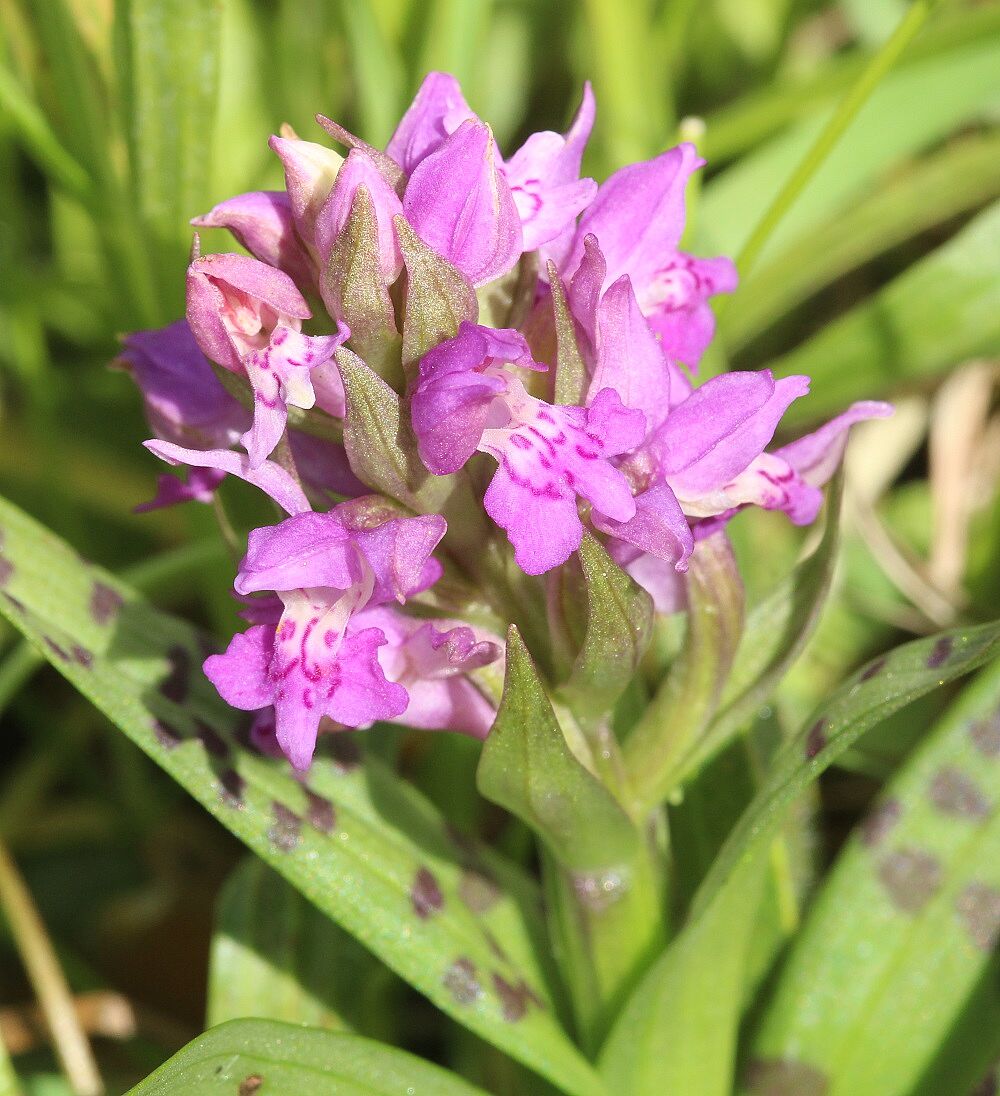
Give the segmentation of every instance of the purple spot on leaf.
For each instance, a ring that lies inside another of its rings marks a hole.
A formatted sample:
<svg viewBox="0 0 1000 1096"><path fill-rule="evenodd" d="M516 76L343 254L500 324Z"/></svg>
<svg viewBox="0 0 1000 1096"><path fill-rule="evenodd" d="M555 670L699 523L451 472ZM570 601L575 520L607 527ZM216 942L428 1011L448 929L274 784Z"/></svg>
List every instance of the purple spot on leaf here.
<svg viewBox="0 0 1000 1096"><path fill-rule="evenodd" d="M884 657L877 659L865 668L859 676L859 681L868 681L880 673L886 665L887 659Z"/></svg>
<svg viewBox="0 0 1000 1096"><path fill-rule="evenodd" d="M957 901L957 911L968 933L976 947L984 951L992 951L1000 938L1000 890L981 882L972 882L963 891Z"/></svg>
<svg viewBox="0 0 1000 1096"><path fill-rule="evenodd" d="M812 760L827 746L826 728L829 721L824 717L816 722L810 729L806 738L805 753L807 760Z"/></svg>
<svg viewBox="0 0 1000 1096"><path fill-rule="evenodd" d="M273 845L282 852L292 852L299 844L301 833L301 820L290 808L275 800L272 804L273 822L268 832L268 838Z"/></svg>
<svg viewBox="0 0 1000 1096"><path fill-rule="evenodd" d="M121 595L115 590L101 582L95 582L92 589L90 604L90 613L96 623L103 626L110 624L116 617L123 603Z"/></svg>
<svg viewBox="0 0 1000 1096"><path fill-rule="evenodd" d="M934 774L929 787L929 795L932 802L938 809L945 813L972 819L980 819L989 815L991 807L989 801L973 779L954 767L946 766Z"/></svg>
<svg viewBox="0 0 1000 1096"><path fill-rule="evenodd" d="M196 736L203 745L208 753L217 758L223 758L227 756L229 748L224 738L212 728L201 720L196 720Z"/></svg>
<svg viewBox="0 0 1000 1096"><path fill-rule="evenodd" d="M926 666L931 669L939 668L950 656L953 648L953 639L949 636L943 636L938 639L926 661Z"/></svg>
<svg viewBox="0 0 1000 1096"><path fill-rule="evenodd" d="M482 988L478 980L475 966L472 961L463 957L455 960L445 973L443 977L443 983L457 1003L464 1005L469 1005L475 1002L482 994Z"/></svg>
<svg viewBox="0 0 1000 1096"><path fill-rule="evenodd" d="M747 1072L747 1087L756 1096L825 1096L828 1090L828 1081L824 1074L808 1064L789 1059L750 1061Z"/></svg>
<svg viewBox="0 0 1000 1096"><path fill-rule="evenodd" d="M0 586L6 585L10 580L13 575L15 568L12 562L4 556L0 554Z"/></svg>
<svg viewBox="0 0 1000 1096"><path fill-rule="evenodd" d="M332 833L336 825L336 811L330 800L306 788L305 791L308 803L306 817L310 825L316 830L325 834Z"/></svg>
<svg viewBox="0 0 1000 1096"><path fill-rule="evenodd" d="M245 780L234 769L225 769L219 775L219 797L221 802L228 807L241 810L244 805L243 799L245 787Z"/></svg>
<svg viewBox="0 0 1000 1096"><path fill-rule="evenodd" d="M163 696L172 701L179 704L184 701L188 693L191 668L191 657L188 651L182 645L173 645L166 654L170 665L170 672L160 685L159 690Z"/></svg>
<svg viewBox="0 0 1000 1096"><path fill-rule="evenodd" d="M159 745L168 750L172 749L179 745L183 740L183 735L175 728L159 720L154 720L152 726L154 736Z"/></svg>
<svg viewBox="0 0 1000 1096"><path fill-rule="evenodd" d="M93 656L91 652L82 646L74 645L72 649L72 655L75 661L83 667L88 669L92 668L93 662Z"/></svg>
<svg viewBox="0 0 1000 1096"><path fill-rule="evenodd" d="M417 872L411 888L411 901L415 912L419 918L426 919L443 907L444 903L444 897L435 877L428 869L421 867Z"/></svg>
<svg viewBox="0 0 1000 1096"><path fill-rule="evenodd" d="M862 842L869 847L874 847L881 843L896 824L902 813L902 804L896 799L886 799L875 806L862 822L859 831Z"/></svg>
<svg viewBox="0 0 1000 1096"><path fill-rule="evenodd" d="M49 636L43 636L46 645L55 657L64 662L70 661L71 657L67 651L58 643Z"/></svg>
<svg viewBox="0 0 1000 1096"><path fill-rule="evenodd" d="M494 988L500 1000L504 1019L508 1022L516 1022L521 1020L526 1014L529 998L524 985L514 986L501 975L494 972L492 979Z"/></svg>
<svg viewBox="0 0 1000 1096"><path fill-rule="evenodd" d="M992 716L974 723L970 728L969 733L973 743L979 752L988 758L1000 758L1000 713L994 713Z"/></svg>
<svg viewBox="0 0 1000 1096"><path fill-rule="evenodd" d="M936 857L919 849L904 848L890 854L881 861L878 868L878 878L887 891L894 906L903 912L915 913L921 910L940 888L942 877L941 865Z"/></svg>
<svg viewBox="0 0 1000 1096"><path fill-rule="evenodd" d="M256 1073L248 1076L241 1081L238 1089L237 1096L254 1096L261 1088L263 1084L263 1078L260 1074Z"/></svg>

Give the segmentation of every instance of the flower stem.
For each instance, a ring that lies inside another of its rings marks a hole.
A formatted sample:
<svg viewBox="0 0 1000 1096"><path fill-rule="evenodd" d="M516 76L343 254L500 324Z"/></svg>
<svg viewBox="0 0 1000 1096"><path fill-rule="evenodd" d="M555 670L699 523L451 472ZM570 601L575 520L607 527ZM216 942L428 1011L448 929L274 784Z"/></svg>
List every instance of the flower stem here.
<svg viewBox="0 0 1000 1096"><path fill-rule="evenodd" d="M104 1089L89 1043L79 1023L71 992L43 923L26 885L5 845L0 840L0 903L51 1034L57 1055L73 1091L78 1096L99 1096Z"/></svg>
<svg viewBox="0 0 1000 1096"><path fill-rule="evenodd" d="M814 143L763 215L736 260L740 275L745 278L756 263L771 235L879 84L920 29L939 0L915 0L891 36L871 59L854 85L840 103Z"/></svg>

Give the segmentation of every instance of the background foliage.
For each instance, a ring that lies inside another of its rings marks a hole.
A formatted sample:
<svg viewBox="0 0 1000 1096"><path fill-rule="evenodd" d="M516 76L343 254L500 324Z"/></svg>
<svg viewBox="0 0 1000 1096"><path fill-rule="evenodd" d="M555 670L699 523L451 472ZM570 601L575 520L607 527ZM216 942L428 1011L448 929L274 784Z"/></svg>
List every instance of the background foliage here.
<svg viewBox="0 0 1000 1096"><path fill-rule="evenodd" d="M209 508L193 506L137 518L130 509L150 496L157 463L137 445L148 434L128 378L109 369L121 333L178 317L193 216L235 192L281 184L266 138L283 122L318 140L317 110L381 145L428 68L452 70L507 150L534 128L563 128L588 77L594 81L600 113L585 168L599 180L625 161L654 155L702 117L708 170L692 213L691 251L736 254L841 97L907 9L902 0L641 0L117 0L0 0L0 406L0 492L110 571L127 576L157 604L223 635L232 628L231 569ZM852 443L840 568L817 634L772 704L758 712L753 740L761 763L846 676L903 641L1000 617L1000 420L993 411L1000 346L1000 4L944 2L847 131L771 238L737 296L725 304L707 372L764 365L814 377L812 393L787 416L798 429L860 397L892 397L898 415ZM240 867L241 847L4 625L0 666L0 835L19 863L55 944L110 1091L124 1091L204 1027L211 1024L245 1014L247 998L273 1000L273 1020L302 1020L389 1041L453 1067L494 1092L522 1092L523 1068L442 1015L261 867ZM744 1040L764 1065L792 1042L843 1073L839 1093L967 1093L1000 1054L996 964L940 954L953 1007L915 1051L895 1001L912 999L930 976L919 960L942 934L948 905L928 906L904 938L857 884L865 835L853 837L788 959L788 979ZM805 915L814 882L877 793L882 803L915 800L932 772L971 764L956 728L996 710L996 673L941 721L955 687L929 693L851 744L797 802L798 829L779 849L768 913L774 931L732 941L760 976ZM422 791L395 804L396 817L423 819L412 847L381 848L367 783L350 792L359 835L405 875L429 846L445 889L471 885L441 835L444 821L497 842L513 861L525 859L525 831L475 795L475 743L379 731L370 737L376 773L396 768ZM0 923L0 1034L29 1093L68 1092L37 1023L18 951ZM731 526L751 606L761 604L801 551L802 537L778 516L750 511ZM678 904L685 905L748 796L700 800L696 781L671 821L683 839ZM967 889L970 857L996 858L996 822L970 833L937 828L915 811L908 840L932 843L948 888ZM812 1027L794 1009L796 980L850 988L842 1030ZM825 969L808 942L845 932L845 954L881 947L883 967ZM582 1093L592 1081L583 1061L554 1054L540 1031L536 1058ZM515 966L533 953L505 899L490 914ZM858 1031L882 1040L893 1082L858 1074ZM661 985L686 985L683 963L698 963L698 936L688 938ZM739 887L712 898L711 915L739 925ZM53 584L42 617L57 624L73 593ZM336 959L337 979L310 969L317 942ZM507 884L530 907L535 886L520 874ZM253 501L235 485L230 505L251 520ZM613 1039L606 1053L620 1070L636 1069ZM241 923L247 901L269 916ZM302 1046L304 1062L334 1051Z"/></svg>

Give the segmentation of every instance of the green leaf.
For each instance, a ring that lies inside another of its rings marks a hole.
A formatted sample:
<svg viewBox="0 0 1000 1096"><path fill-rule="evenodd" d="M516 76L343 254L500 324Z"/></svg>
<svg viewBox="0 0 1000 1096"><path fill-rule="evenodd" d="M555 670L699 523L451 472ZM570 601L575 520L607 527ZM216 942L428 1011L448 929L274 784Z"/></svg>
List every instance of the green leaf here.
<svg viewBox="0 0 1000 1096"><path fill-rule="evenodd" d="M901 177L895 173L880 188L774 256L770 262L757 269L744 281L725 313L726 342L731 350L739 349L779 317L843 275L902 242L994 198L1000 189L995 167L1000 154L1000 136L989 134L966 137L919 162Z"/></svg>
<svg viewBox="0 0 1000 1096"><path fill-rule="evenodd" d="M235 1020L214 1028L190 1043L145 1080L130 1090L127 1096L333 1096L486 1096L482 1091L457 1076L412 1055L377 1042L346 1033L331 1032L266 1020Z"/></svg>
<svg viewBox="0 0 1000 1096"><path fill-rule="evenodd" d="M555 381L554 399L557 404L582 405L586 394L588 374L578 345L575 322L567 303L565 289L555 264L549 260L548 270L555 320L556 348Z"/></svg>
<svg viewBox="0 0 1000 1096"><path fill-rule="evenodd" d="M777 376L805 373L813 379L813 394L802 409L791 407L785 421L791 424L839 410L855 399L869 398L934 379L962 360L1000 353L1000 311L997 307L996 285L1000 276L1000 201L980 214L946 244L917 263L874 296L829 325L802 346L771 364Z"/></svg>
<svg viewBox="0 0 1000 1096"><path fill-rule="evenodd" d="M370 1034L389 1039L391 1022L386 994L392 976L371 955L268 866L256 858L247 858L229 877L220 898L210 960L207 1014L208 1027L250 1016Z"/></svg>
<svg viewBox="0 0 1000 1096"><path fill-rule="evenodd" d="M956 629L928 638L910 642L869 663L840 687L814 713L804 728L781 748L771 762L765 782L725 844L695 899L692 920L706 913L730 884L738 866L777 833L788 808L801 792L866 731L901 708L941 685L971 672L1000 653L1000 621L975 627Z"/></svg>
<svg viewBox="0 0 1000 1096"><path fill-rule="evenodd" d="M776 688L811 636L830 590L837 557L843 477L839 474L829 493L823 538L809 557L800 564L766 597L748 615L722 696L719 711L679 765L677 781L682 782L752 720L755 713Z"/></svg>
<svg viewBox="0 0 1000 1096"><path fill-rule="evenodd" d="M697 743L717 708L738 648L743 627L744 591L728 539L723 532L699 541L687 572L688 630L682 651L625 744L626 761L638 801L649 807L663 799L676 786L680 764Z"/></svg>
<svg viewBox="0 0 1000 1096"><path fill-rule="evenodd" d="M403 325L403 365L409 371L433 347L457 334L460 323L464 321L475 322L478 315L478 303L475 292L460 271L427 247L403 218L397 215L394 221L407 273Z"/></svg>
<svg viewBox="0 0 1000 1096"><path fill-rule="evenodd" d="M16 1073L11 1062L5 1045L0 1039L0 1096L21 1096L22 1090Z"/></svg>
<svg viewBox="0 0 1000 1096"><path fill-rule="evenodd" d="M653 608L650 596L613 562L599 542L586 531L578 555L582 573L583 594L586 604L583 644L575 659L570 677L560 690L560 696L574 712L584 728L607 717L636 671L649 643L652 628Z"/></svg>
<svg viewBox="0 0 1000 1096"><path fill-rule="evenodd" d="M762 257L769 258L863 195L890 165L937 143L954 130L986 115L1000 99L994 74L1000 62L1000 43L994 35L899 69L884 80L772 236ZM826 110L779 136L705 185L698 217L712 246L730 255L739 253L770 199L806 153L831 113ZM912 109L915 102L921 103L921 110Z"/></svg>
<svg viewBox="0 0 1000 1096"><path fill-rule="evenodd" d="M451 1016L515 1058L580 1096L601 1092L597 1078L553 1017L538 959L541 924L535 888L503 859L453 837L434 808L372 757L361 767L349 758L318 758L306 781L293 779L285 767L240 746L241 715L223 705L198 669L204 651L199 635L188 625L154 609L111 576L82 562L64 543L7 502L0 502L4 586L0 596L1 610L72 683L221 822L319 908ZM482 901L484 879L490 900Z"/></svg>
<svg viewBox="0 0 1000 1096"><path fill-rule="evenodd" d="M340 10L349 47L349 54L354 71L362 136L373 145L382 146L388 141L398 121L402 107L403 75L402 59L384 34L370 0L341 0Z"/></svg>
<svg viewBox="0 0 1000 1096"><path fill-rule="evenodd" d="M882 794L841 855L822 888L780 974L755 1041L751 1074L780 1076L781 1070L824 1079L826 1096L909 1096L952 1035L984 980L995 968L994 949L1000 934L1000 663L996 663L971 684ZM950 1057L948 1074L932 1092L969 1092L1000 1051L1000 1027L984 1014L998 1015L999 1001L994 990L991 1008L982 1001Z"/></svg>
<svg viewBox="0 0 1000 1096"><path fill-rule="evenodd" d="M733 884L704 917L684 929L651 968L623 1008L601 1054L599 1066L610 1088L633 1096L662 1096L667 1093L688 1096L730 1096L738 1031L742 1013L747 964L765 877L766 857L759 855L741 866Z"/></svg>
<svg viewBox="0 0 1000 1096"><path fill-rule="evenodd" d="M131 161L131 177L140 218L149 231L157 261L153 268L162 268L162 292L180 304L182 291L176 272L181 269L190 246L190 219L209 208L221 39L221 2L207 0L119 0L117 14L126 84L123 97Z"/></svg>
<svg viewBox="0 0 1000 1096"><path fill-rule="evenodd" d="M515 626L508 631L504 689L496 719L484 746L476 780L483 795L511 811L541 837L548 855L543 859L552 935L561 957L560 968L569 984L582 1040L588 1048L597 1046L621 1000L650 959L662 946L663 901L656 863L642 830L635 825L605 786L577 759L567 742L527 650Z"/></svg>
<svg viewBox="0 0 1000 1096"><path fill-rule="evenodd" d="M582 765L568 745L534 665L517 629L513 625L508 634L506 669L502 699L493 728L484 745L476 779L483 795L514 813L541 836L559 862L572 871L597 872L632 856L636 845L636 833L625 812L592 773Z"/></svg>

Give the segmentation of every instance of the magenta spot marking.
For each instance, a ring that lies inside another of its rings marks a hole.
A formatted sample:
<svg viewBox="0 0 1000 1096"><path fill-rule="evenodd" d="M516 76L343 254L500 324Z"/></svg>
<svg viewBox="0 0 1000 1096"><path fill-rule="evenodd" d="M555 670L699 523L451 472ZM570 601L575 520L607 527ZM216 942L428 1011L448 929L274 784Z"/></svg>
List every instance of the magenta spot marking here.
<svg viewBox="0 0 1000 1096"><path fill-rule="evenodd" d="M939 638L926 661L926 666L931 669L938 668L948 659L952 652L953 646L953 641L952 637L946 635Z"/></svg>
<svg viewBox="0 0 1000 1096"><path fill-rule="evenodd" d="M411 889L411 901L414 911L420 919L426 919L444 907L444 897L435 876L425 867L421 867L416 874Z"/></svg>

